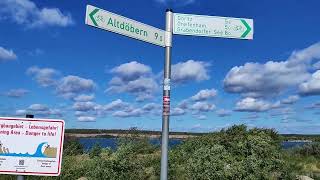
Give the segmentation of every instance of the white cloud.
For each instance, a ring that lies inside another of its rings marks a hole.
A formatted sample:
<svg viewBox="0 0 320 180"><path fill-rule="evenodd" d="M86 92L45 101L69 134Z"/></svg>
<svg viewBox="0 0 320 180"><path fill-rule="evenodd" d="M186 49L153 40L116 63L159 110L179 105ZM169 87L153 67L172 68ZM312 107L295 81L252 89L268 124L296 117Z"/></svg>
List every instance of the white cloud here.
<svg viewBox="0 0 320 180"><path fill-rule="evenodd" d="M148 66L135 61L130 61L132 62L122 64L112 69L111 72L121 77L124 81L128 81L137 79L142 76L147 75L152 73L151 68Z"/></svg>
<svg viewBox="0 0 320 180"><path fill-rule="evenodd" d="M202 120L206 120L207 118L207 116L205 115L200 115L196 117L197 119Z"/></svg>
<svg viewBox="0 0 320 180"><path fill-rule="evenodd" d="M67 13L63 13L57 8L43 8L41 9L37 7L35 3L29 0L2 0L0 3L0 15L4 16L8 16L10 19L18 24L26 25L29 28L43 27L50 26L56 26L65 27L74 24L71 14Z"/></svg>
<svg viewBox="0 0 320 180"><path fill-rule="evenodd" d="M9 49L11 50L8 50L0 46L0 62L2 62L16 60L17 58L16 54L12 51L14 50Z"/></svg>
<svg viewBox="0 0 320 180"><path fill-rule="evenodd" d="M155 103L147 103L149 104L145 104L142 109L145 111L149 111L148 112L159 109L160 107L160 105Z"/></svg>
<svg viewBox="0 0 320 180"><path fill-rule="evenodd" d="M249 97L248 97L246 98L245 98L236 103L236 107L235 109L236 111L253 112L259 112L268 111L272 106L271 104L265 101Z"/></svg>
<svg viewBox="0 0 320 180"><path fill-rule="evenodd" d="M319 70L320 68L320 61L316 62L318 63L313 64L313 68L317 70Z"/></svg>
<svg viewBox="0 0 320 180"><path fill-rule="evenodd" d="M258 97L264 96L275 95L279 94L281 91L285 90L289 87L294 86L309 78L309 74L304 66L290 66L287 61L277 62L270 61L265 64L253 63L247 63L243 66L235 67L230 70L224 80L224 89L228 92L235 93L239 93L245 96Z"/></svg>
<svg viewBox="0 0 320 180"><path fill-rule="evenodd" d="M206 112L211 111L215 109L215 105L213 104L211 104L207 102L197 102L192 105L192 110L195 110L199 112Z"/></svg>
<svg viewBox="0 0 320 180"><path fill-rule="evenodd" d="M293 104L299 100L301 98L297 95L294 95L290 96L285 99L281 100L281 103L284 104Z"/></svg>
<svg viewBox="0 0 320 180"><path fill-rule="evenodd" d="M76 102L74 103L72 108L77 111L81 111L85 112L95 110L96 104L93 102L90 101L86 102Z"/></svg>
<svg viewBox="0 0 320 180"><path fill-rule="evenodd" d="M273 117L281 116L285 117L289 117L289 115L291 115L295 113L295 111L291 108L285 107L287 108L282 108L276 109L271 112L270 111L270 116Z"/></svg>
<svg viewBox="0 0 320 180"><path fill-rule="evenodd" d="M59 109L53 108L53 109L48 107L47 105L41 104L33 104L28 107L29 108L16 110L16 112L15 114L19 116L25 116L27 114L31 114L35 115L39 117L50 117L52 116L57 117L61 117L63 116L63 112Z"/></svg>
<svg viewBox="0 0 320 180"><path fill-rule="evenodd" d="M79 95L73 99L76 101L84 102L88 101L91 101L96 97L92 94L93 95L80 94L82 95Z"/></svg>
<svg viewBox="0 0 320 180"><path fill-rule="evenodd" d="M300 83L299 89L299 93L304 96L316 95L320 95L320 70L319 70L315 72L309 80L301 84Z"/></svg>
<svg viewBox="0 0 320 180"><path fill-rule="evenodd" d="M173 82L180 83L186 83L192 81L197 81L197 82L210 79L210 77L208 73L208 67L211 65L207 63L202 61L187 60L189 61L178 63L172 66L172 78Z"/></svg>
<svg viewBox="0 0 320 180"><path fill-rule="evenodd" d="M182 109L189 109L189 103L188 99L183 99L185 100L180 101L177 106L178 107Z"/></svg>
<svg viewBox="0 0 320 180"><path fill-rule="evenodd" d="M152 72L150 67L134 61L127 63L123 64L112 69L111 72L115 75L109 82L109 88L107 88L106 92L119 93L127 93L135 95L137 101L143 101L147 99L151 99L153 97L153 93L156 91L159 86L155 80L152 76Z"/></svg>
<svg viewBox="0 0 320 180"><path fill-rule="evenodd" d="M25 96L28 92L29 94L29 91L25 89L12 89L7 92L3 94L6 96L15 98L19 98Z"/></svg>
<svg viewBox="0 0 320 180"><path fill-rule="evenodd" d="M77 117L78 121L83 122L95 122L96 118L97 117L89 116L81 116Z"/></svg>
<svg viewBox="0 0 320 180"><path fill-rule="evenodd" d="M289 61L291 65L302 64L300 63L305 63L309 64L311 61L316 60L320 60L320 42L318 42L306 48L301 50L297 50L292 53L288 60Z"/></svg>
<svg viewBox="0 0 320 180"><path fill-rule="evenodd" d="M45 105L41 104L33 104L29 106L28 109L28 110L35 111L46 111L50 109Z"/></svg>
<svg viewBox="0 0 320 180"><path fill-rule="evenodd" d="M191 97L192 100L195 101L200 101L207 100L216 96L217 95L217 91L214 89L203 89L205 90L200 90L197 94Z"/></svg>
<svg viewBox="0 0 320 180"><path fill-rule="evenodd" d="M71 98L76 96L77 94L82 93L89 93L93 91L95 89L96 85L91 79L87 79L76 76L70 75L63 77L59 82L56 88L57 93L63 97L66 98Z"/></svg>
<svg viewBox="0 0 320 180"><path fill-rule="evenodd" d="M35 66L28 68L27 73L27 74L33 76L34 79L38 82L40 86L45 87L53 86L56 85L57 82L55 78L59 73L57 70L50 68L40 68L36 66Z"/></svg>
<svg viewBox="0 0 320 180"><path fill-rule="evenodd" d="M106 111L108 111L121 110L126 108L129 107L129 103L127 103L121 100L122 99L118 99L114 101L112 101L112 102L108 104L103 106L103 109Z"/></svg>
<svg viewBox="0 0 320 180"><path fill-rule="evenodd" d="M173 108L170 113L170 115L175 116L180 116L186 114L186 111L178 107L174 108Z"/></svg>
<svg viewBox="0 0 320 180"><path fill-rule="evenodd" d="M232 112L233 111L222 109L220 109L216 111L216 113L219 117L223 117L230 116Z"/></svg>
<svg viewBox="0 0 320 180"><path fill-rule="evenodd" d="M16 111L15 115L20 116L25 116L27 114L27 110L21 109L20 110L16 110Z"/></svg>
<svg viewBox="0 0 320 180"><path fill-rule="evenodd" d="M139 117L144 114L144 111L142 109L138 108L137 109L133 109L129 111L117 111L112 114L112 116L117 117L125 118L134 117Z"/></svg>
<svg viewBox="0 0 320 180"><path fill-rule="evenodd" d="M265 64L255 63L246 63L245 65L233 67L228 73L224 80L224 89L228 92L235 93L239 93L245 96L250 97L263 97L273 95L277 95L282 92L287 90L292 87L295 87L309 78L311 74L307 71L311 66L311 61L315 60L320 58L320 43L317 43L307 48L303 49L299 51L294 51L289 58L285 61L276 62L274 61L269 61Z"/></svg>

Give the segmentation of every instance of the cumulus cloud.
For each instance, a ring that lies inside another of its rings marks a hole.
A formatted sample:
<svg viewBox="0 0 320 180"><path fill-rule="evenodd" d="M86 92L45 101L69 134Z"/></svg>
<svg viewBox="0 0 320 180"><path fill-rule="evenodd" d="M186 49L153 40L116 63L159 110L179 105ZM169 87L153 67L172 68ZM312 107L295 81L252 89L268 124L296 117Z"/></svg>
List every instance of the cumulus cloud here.
<svg viewBox="0 0 320 180"><path fill-rule="evenodd" d="M289 115L291 115L295 113L295 112L292 108L288 107L284 107L286 108L282 108L276 109L271 112L270 111L270 116L272 117L276 117L280 116L285 117L289 117Z"/></svg>
<svg viewBox="0 0 320 180"><path fill-rule="evenodd" d="M155 110L156 110L160 108L159 104L153 103L147 103L149 104L145 104L142 109L145 111L149 112Z"/></svg>
<svg viewBox="0 0 320 180"><path fill-rule="evenodd" d="M207 116L205 115L200 115L195 117L198 119L201 120L206 120L207 118Z"/></svg>
<svg viewBox="0 0 320 180"><path fill-rule="evenodd" d="M46 105L42 104L33 104L28 107L29 108L16 110L15 114L18 116L25 116L27 114L32 114L41 117L50 117L52 116L57 117L61 117L63 116L63 112L59 109L55 108L50 108Z"/></svg>
<svg viewBox="0 0 320 180"><path fill-rule="evenodd" d="M172 78L173 82L178 83L186 83L194 81L198 81L197 82L210 79L210 77L208 73L208 68L210 65L211 64L201 61L187 60L189 61L178 63L172 66Z"/></svg>
<svg viewBox="0 0 320 180"><path fill-rule="evenodd" d="M313 63L313 68L317 70L319 70L320 68L320 61L316 62L314 65Z"/></svg>
<svg viewBox="0 0 320 180"><path fill-rule="evenodd" d="M60 73L60 72L54 69L50 68L40 68L36 66L31 66L33 67L28 68L27 73L28 75L32 76L34 80L36 80L39 85L43 87L51 87L55 88L55 91L58 95L67 99L72 99L76 101L90 101L94 99L94 95L86 95L83 93L92 93L93 91L96 87L96 85L93 80L84 78L78 76L70 75L65 76L61 78Z"/></svg>
<svg viewBox="0 0 320 180"><path fill-rule="evenodd" d="M77 117L77 120L81 122L95 122L96 121L96 117L90 116L81 116Z"/></svg>
<svg viewBox="0 0 320 180"><path fill-rule="evenodd" d="M259 112L268 111L272 106L271 104L265 101L249 97L248 97L246 98L245 98L236 103L236 107L235 109L236 111L253 112Z"/></svg>
<svg viewBox="0 0 320 180"><path fill-rule="evenodd" d="M229 71L224 80L224 88L227 92L234 93L239 93L245 96L250 97L264 97L272 95L276 95L292 87L296 87L296 86L310 78L310 74L308 71L311 65L312 60L320 59L320 43L317 43L307 48L298 51L294 51L289 58L285 61L276 62L274 61L269 61L265 64L255 63L247 63L242 66L238 66L234 67Z"/></svg>
<svg viewBox="0 0 320 180"><path fill-rule="evenodd" d="M320 70L319 70L315 72L309 80L301 84L300 83L299 89L299 93L303 96L320 95Z"/></svg>
<svg viewBox="0 0 320 180"><path fill-rule="evenodd" d="M215 105L213 104L211 104L207 102L197 102L193 104L191 108L193 109L191 110L194 110L198 112L206 112L211 111L215 109Z"/></svg>
<svg viewBox="0 0 320 180"><path fill-rule="evenodd" d="M23 109L18 109L20 110L16 110L15 115L20 116L25 116L27 114L27 110Z"/></svg>
<svg viewBox="0 0 320 180"><path fill-rule="evenodd" d="M125 111L117 111L112 114L112 116L117 117L124 118L135 117L139 117L144 114L144 111L142 109L138 108L137 109L133 109Z"/></svg>
<svg viewBox="0 0 320 180"><path fill-rule="evenodd" d="M56 88L57 93L63 97L66 98L72 98L76 96L77 94L82 93L90 93L95 89L96 85L91 79L87 79L76 76L70 75L63 77L59 82Z"/></svg>
<svg viewBox="0 0 320 180"><path fill-rule="evenodd" d="M73 20L70 13L62 13L60 9L56 8L38 8L35 3L29 0L2 0L0 3L0 15L9 17L15 23L27 26L29 28L36 28L50 26L54 26L65 27L74 24Z"/></svg>
<svg viewBox="0 0 320 180"><path fill-rule="evenodd" d="M91 101L96 97L92 94L90 95L83 94L79 95L73 99L76 101L84 102L88 101Z"/></svg>
<svg viewBox="0 0 320 180"><path fill-rule="evenodd" d="M289 61L291 65L302 64L300 63L305 63L309 64L311 61L315 60L319 60L320 58L320 42L318 42L306 48L301 50L297 50L292 53L288 60Z"/></svg>
<svg viewBox="0 0 320 180"><path fill-rule="evenodd" d="M219 117L223 117L230 116L232 112L232 111L224 109L220 109L216 111L216 113Z"/></svg>
<svg viewBox="0 0 320 180"><path fill-rule="evenodd" d="M80 111L85 112L95 110L96 104L93 102L87 101L89 102L76 102L74 103L72 108L77 111Z"/></svg>
<svg viewBox="0 0 320 180"><path fill-rule="evenodd" d="M37 82L40 86L45 87L53 86L56 85L57 82L55 78L60 73L56 70L51 68L40 68L36 66L35 66L28 68L27 73L27 74L32 76Z"/></svg>
<svg viewBox="0 0 320 180"><path fill-rule="evenodd" d="M10 97L15 98L19 98L25 96L28 92L29 94L29 91L25 89L12 89L8 91L9 92L4 93L4 95Z"/></svg>
<svg viewBox="0 0 320 180"><path fill-rule="evenodd" d="M141 76L143 76L151 73L152 72L150 67L146 65L139 63L136 61L130 61L132 62L122 64L112 69L111 72L121 77L123 80L128 81L137 79Z"/></svg>
<svg viewBox="0 0 320 180"><path fill-rule="evenodd" d="M189 109L189 102L186 98L185 100L182 100L182 101L178 103L177 107L178 107L185 110L188 109Z"/></svg>
<svg viewBox="0 0 320 180"><path fill-rule="evenodd" d="M113 101L108 104L103 106L103 109L106 111L111 111L124 109L129 107L130 106L129 103L125 102L120 99L116 99L118 100Z"/></svg>
<svg viewBox="0 0 320 180"><path fill-rule="evenodd" d="M195 101L200 101L207 100L216 96L217 95L217 91L214 89L203 89L205 90L200 90L197 94L191 97L192 100Z"/></svg>
<svg viewBox="0 0 320 180"><path fill-rule="evenodd" d="M40 104L33 104L29 106L28 109L28 110L35 111L47 111L49 109L46 105Z"/></svg>
<svg viewBox="0 0 320 180"><path fill-rule="evenodd" d="M10 61L15 60L17 59L17 55L13 52L14 51L10 49L10 50L4 48L0 46L0 62Z"/></svg>
<svg viewBox="0 0 320 180"><path fill-rule="evenodd" d="M174 108L173 108L170 113L170 115L175 116L180 116L186 114L186 111L185 110L178 107Z"/></svg>
<svg viewBox="0 0 320 180"><path fill-rule="evenodd" d="M301 98L297 95L294 95L290 96L285 99L281 100L281 103L284 104L293 104L299 100Z"/></svg>
<svg viewBox="0 0 320 180"><path fill-rule="evenodd" d="M137 101L143 101L152 98L153 96L152 94L156 91L159 86L156 82L152 75L152 71L150 67L146 65L139 63L135 61L131 61L133 62L126 63L113 68L110 72L115 75L109 82L109 88L107 88L106 92L117 93L127 93L135 95Z"/></svg>

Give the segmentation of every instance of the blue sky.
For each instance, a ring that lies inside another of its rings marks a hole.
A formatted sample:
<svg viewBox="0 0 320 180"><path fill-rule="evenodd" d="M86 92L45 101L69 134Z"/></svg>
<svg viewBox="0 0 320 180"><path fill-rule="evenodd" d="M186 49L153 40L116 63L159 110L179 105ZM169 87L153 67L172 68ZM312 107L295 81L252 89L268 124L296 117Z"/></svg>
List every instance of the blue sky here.
<svg viewBox="0 0 320 180"><path fill-rule="evenodd" d="M175 12L179 13L248 18L254 19L254 40L243 40L174 35L173 40L172 69L171 115L170 127L171 131L191 131L200 132L215 131L236 124L246 124L250 127L260 127L275 128L281 133L319 134L320 124L320 24L318 8L320 4L318 0L300 1L295 0L245 1L233 0L229 1L191 0L106 1L1 0L0 5L0 98L0 116L23 116L27 113L35 114L35 117L60 118L65 120L68 128L84 128L125 129L132 127L151 130L161 130L162 80L162 72L164 61L164 48L84 25L86 4L90 4L164 30L165 16L165 9L169 7Z"/></svg>

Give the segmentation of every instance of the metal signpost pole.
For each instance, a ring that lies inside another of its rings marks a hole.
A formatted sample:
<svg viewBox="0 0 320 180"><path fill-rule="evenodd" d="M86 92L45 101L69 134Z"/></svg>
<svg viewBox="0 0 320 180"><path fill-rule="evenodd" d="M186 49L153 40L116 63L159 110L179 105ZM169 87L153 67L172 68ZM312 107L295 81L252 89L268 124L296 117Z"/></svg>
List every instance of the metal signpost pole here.
<svg viewBox="0 0 320 180"><path fill-rule="evenodd" d="M18 175L17 178L17 180L25 180L24 176L22 175ZM27 118L34 118L34 115L27 114L26 117Z"/></svg>
<svg viewBox="0 0 320 180"><path fill-rule="evenodd" d="M161 175L160 179L163 180L167 180L168 172L168 150L169 128L170 106L170 89L171 67L171 51L172 41L173 19L173 14L172 10L166 10L166 22L165 43L165 56L164 71L163 92L163 113L162 120L163 118L162 125L162 133L161 154Z"/></svg>

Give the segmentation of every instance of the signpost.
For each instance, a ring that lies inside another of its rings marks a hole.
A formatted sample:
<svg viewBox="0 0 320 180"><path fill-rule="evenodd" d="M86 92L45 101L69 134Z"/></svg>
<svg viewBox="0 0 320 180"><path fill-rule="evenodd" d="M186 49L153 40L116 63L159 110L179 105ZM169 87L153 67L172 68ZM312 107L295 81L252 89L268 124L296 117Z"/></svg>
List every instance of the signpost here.
<svg viewBox="0 0 320 180"><path fill-rule="evenodd" d="M17 179L23 179L23 175L55 176L59 176L61 169L64 132L64 120L44 119L16 118L0 117L0 174L8 174L19 175Z"/></svg>
<svg viewBox="0 0 320 180"><path fill-rule="evenodd" d="M171 68L172 34L189 35L227 38L246 39L253 39L253 19L235 18L225 17L205 16L186 14L173 13L172 10L166 10L166 27L165 31L153 27L136 21L98 8L87 4L85 24L98 28L113 32L136 39L157 45L165 48L164 76L163 85L163 102L162 125L161 157L161 169L160 180L167 180L168 172L168 146L169 128L170 106L170 96Z"/></svg>
<svg viewBox="0 0 320 180"><path fill-rule="evenodd" d="M90 5L87 5L86 14L86 18L85 23L88 25L116 33L136 39L150 43L160 46L165 47L165 32L162 30L145 24L125 17L112 13Z"/></svg>
<svg viewBox="0 0 320 180"><path fill-rule="evenodd" d="M174 13L173 34L188 35L199 36L216 37L225 38L248 39L253 39L253 19L238 18L226 17L208 16L198 15L186 14Z"/></svg>

